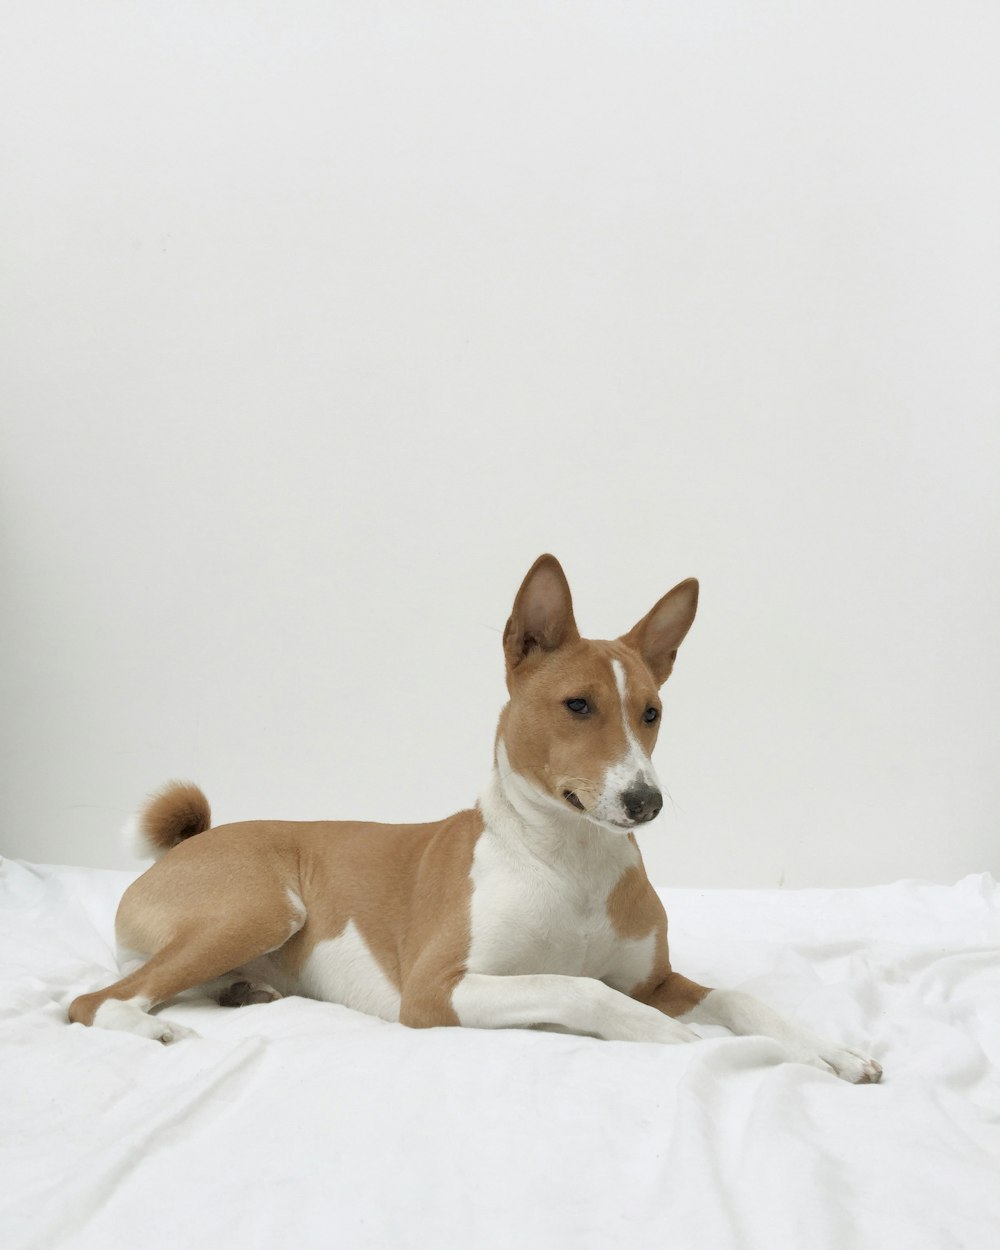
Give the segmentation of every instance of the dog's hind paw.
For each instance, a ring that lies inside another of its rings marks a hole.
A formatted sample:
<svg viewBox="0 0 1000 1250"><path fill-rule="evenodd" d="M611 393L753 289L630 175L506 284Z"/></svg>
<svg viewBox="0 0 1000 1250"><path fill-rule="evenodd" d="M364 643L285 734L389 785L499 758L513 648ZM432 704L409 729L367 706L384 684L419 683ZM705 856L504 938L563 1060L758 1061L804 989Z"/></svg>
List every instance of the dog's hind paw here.
<svg viewBox="0 0 1000 1250"><path fill-rule="evenodd" d="M199 1034L194 1030L167 1020L163 1020L156 1017L151 1017L156 1023L156 1029L145 1035L166 1045L172 1044L189 1038L199 1038Z"/></svg>
<svg viewBox="0 0 1000 1250"><path fill-rule="evenodd" d="M217 1000L222 1007L238 1007L269 1002L279 999L281 995L272 987L262 982L254 982L247 980L239 980L234 982L221 991Z"/></svg>
<svg viewBox="0 0 1000 1250"><path fill-rule="evenodd" d="M185 1039L199 1036L194 1030L175 1023L161 1016L149 1013L137 1000L126 1000L108 999L99 1006L93 1016L93 1027L122 1031L165 1044L169 1044Z"/></svg>
<svg viewBox="0 0 1000 1250"><path fill-rule="evenodd" d="M872 1084L880 1082L883 1072L881 1065L875 1060L847 1048L830 1046L823 1049L820 1054L821 1058L838 1077L854 1084Z"/></svg>

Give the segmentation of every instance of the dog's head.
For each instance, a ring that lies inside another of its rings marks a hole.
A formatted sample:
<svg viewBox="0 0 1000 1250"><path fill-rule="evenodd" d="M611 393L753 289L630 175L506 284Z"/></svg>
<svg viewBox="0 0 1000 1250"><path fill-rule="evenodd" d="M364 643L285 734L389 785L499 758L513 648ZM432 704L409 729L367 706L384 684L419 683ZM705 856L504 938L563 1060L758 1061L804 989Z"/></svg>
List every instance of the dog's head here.
<svg viewBox="0 0 1000 1250"><path fill-rule="evenodd" d="M699 583L689 578L671 589L631 630L612 642L582 639L574 619L570 589L559 562L547 553L534 562L519 590L503 636L510 701L501 714L497 745L498 762L507 785L518 787L528 801L580 815L605 829L624 832L655 818L662 805L662 795L650 757L657 738L662 707L658 692L672 670L677 650L695 619Z"/></svg>

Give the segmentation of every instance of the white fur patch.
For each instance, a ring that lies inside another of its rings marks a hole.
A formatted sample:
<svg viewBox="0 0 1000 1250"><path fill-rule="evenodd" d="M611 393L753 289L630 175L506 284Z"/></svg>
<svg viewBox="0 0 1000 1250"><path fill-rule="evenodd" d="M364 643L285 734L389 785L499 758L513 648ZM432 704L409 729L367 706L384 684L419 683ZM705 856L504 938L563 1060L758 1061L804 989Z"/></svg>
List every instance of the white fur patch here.
<svg viewBox="0 0 1000 1250"><path fill-rule="evenodd" d="M116 959L122 977L129 975L147 963L150 955L118 943L116 950Z"/></svg>
<svg viewBox="0 0 1000 1250"><path fill-rule="evenodd" d="M696 1034L656 1009L627 997L599 981L588 977L544 974L497 976L468 973L453 990L452 1003L462 1025L480 1028L544 1028L612 1040L675 1043L696 1040Z"/></svg>
<svg viewBox="0 0 1000 1250"><path fill-rule="evenodd" d="M615 932L607 907L609 896L625 871L641 862L635 843L618 833L611 833L566 809L546 810L541 820L526 807L525 780L510 772L503 740L498 745L498 767L479 801L485 828L476 843L472 863L471 937L468 971L498 975L544 973L593 978L627 992L651 975L654 960L655 936L626 940Z"/></svg>
<svg viewBox="0 0 1000 1250"><path fill-rule="evenodd" d="M400 994L372 954L352 919L338 937L318 942L309 954L298 977L298 992L325 1001L333 1002L392 1021L399 1021Z"/></svg>
<svg viewBox="0 0 1000 1250"><path fill-rule="evenodd" d="M108 999L97 1008L92 1023L94 1027L128 1032L167 1044L184 1038L198 1036L194 1031L158 1016L148 1014L149 998L135 997L128 1000Z"/></svg>
<svg viewBox="0 0 1000 1250"><path fill-rule="evenodd" d="M623 805L623 794L634 784L643 783L659 788L659 783L651 759L634 734L629 717L627 699L627 681L623 665L616 659L612 659L611 664L619 697L623 729L626 742L626 751L620 759L609 765L605 772L601 792L592 810L593 818L616 825L633 823Z"/></svg>
<svg viewBox="0 0 1000 1250"><path fill-rule="evenodd" d="M298 893L290 887L286 887L286 893L295 913L290 922L289 938L303 927L307 918L307 911L304 902Z"/></svg>
<svg viewBox="0 0 1000 1250"><path fill-rule="evenodd" d="M710 991L700 1003L680 1018L690 1022L722 1025L738 1035L759 1035L774 1039L784 1048L790 1059L827 1071L853 1083L875 1083L881 1079L882 1071L879 1063L858 1052L829 1041L784 1018L767 1005L740 991L715 989Z"/></svg>

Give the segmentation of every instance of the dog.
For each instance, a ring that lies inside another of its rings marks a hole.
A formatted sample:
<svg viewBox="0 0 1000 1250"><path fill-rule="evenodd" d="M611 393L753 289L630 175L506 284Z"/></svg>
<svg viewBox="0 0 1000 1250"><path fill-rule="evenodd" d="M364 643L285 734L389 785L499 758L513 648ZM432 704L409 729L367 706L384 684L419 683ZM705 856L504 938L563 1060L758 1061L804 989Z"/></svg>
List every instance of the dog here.
<svg viewBox="0 0 1000 1250"><path fill-rule="evenodd" d="M635 831L657 818L663 799L651 759L663 710L659 695L697 611L698 581L689 578L672 588L629 632L612 641L586 640L577 631L568 581L556 557L545 553L533 564L520 587L502 638L509 700L499 716L492 773L476 807L424 824L252 821L212 827L208 801L192 783L173 782L152 799L138 816L138 831L157 861L125 891L115 920L122 980L71 1002L71 1022L123 1030L168 1044L192 1033L149 1010L197 986L231 1007L293 993L333 1002L413 1027L537 1028L607 1039L678 1044L698 1040L689 1025L704 1023L777 1039L789 1057L855 1083L876 1083L883 1073L876 1060L812 1034L741 991L707 988L674 971L669 960L666 914L644 871Z"/></svg>

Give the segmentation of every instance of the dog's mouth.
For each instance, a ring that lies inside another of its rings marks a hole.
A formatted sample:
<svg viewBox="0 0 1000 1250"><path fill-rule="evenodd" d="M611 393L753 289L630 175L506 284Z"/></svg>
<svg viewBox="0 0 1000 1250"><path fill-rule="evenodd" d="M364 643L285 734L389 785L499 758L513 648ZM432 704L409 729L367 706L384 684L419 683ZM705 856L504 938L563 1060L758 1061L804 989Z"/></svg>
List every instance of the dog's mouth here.
<svg viewBox="0 0 1000 1250"><path fill-rule="evenodd" d="M563 796L571 806L580 811L585 811L584 805L575 793L569 790L565 790Z"/></svg>
<svg viewBox="0 0 1000 1250"><path fill-rule="evenodd" d="M563 798L574 808L581 813L589 820L600 827L621 832L630 832L635 828L637 822L628 820L622 821L598 818L589 810L585 806L576 793L566 788L563 792Z"/></svg>
<svg viewBox="0 0 1000 1250"><path fill-rule="evenodd" d="M563 793L564 799L573 807L595 823L602 826L610 827L624 831L631 831L635 826L635 821L626 821L602 820L597 818L588 810L575 792L567 789Z"/></svg>

